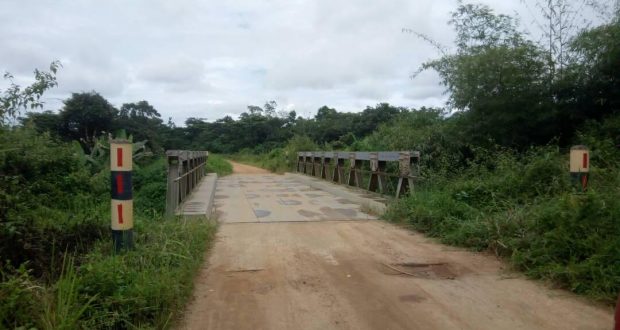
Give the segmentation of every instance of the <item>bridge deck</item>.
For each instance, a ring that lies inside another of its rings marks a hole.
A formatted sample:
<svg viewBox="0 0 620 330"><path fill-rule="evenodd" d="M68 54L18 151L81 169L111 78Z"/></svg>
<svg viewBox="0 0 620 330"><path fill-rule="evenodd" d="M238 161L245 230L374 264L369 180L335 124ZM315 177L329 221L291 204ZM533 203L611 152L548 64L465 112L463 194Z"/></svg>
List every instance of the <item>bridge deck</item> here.
<svg viewBox="0 0 620 330"><path fill-rule="evenodd" d="M255 175L245 174L237 174L219 179L215 197L215 207L217 216L220 222L224 223L245 222L280 222L303 221L346 220L368 220L376 218L361 211L361 206L346 198L340 198L328 192L314 188L285 176L270 174Z"/></svg>

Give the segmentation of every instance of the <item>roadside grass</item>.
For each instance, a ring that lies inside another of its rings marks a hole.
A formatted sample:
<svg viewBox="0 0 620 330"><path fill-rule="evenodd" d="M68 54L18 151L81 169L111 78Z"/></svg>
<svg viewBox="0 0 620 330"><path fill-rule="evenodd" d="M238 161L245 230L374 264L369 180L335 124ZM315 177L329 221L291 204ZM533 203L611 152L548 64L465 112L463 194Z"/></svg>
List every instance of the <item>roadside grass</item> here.
<svg viewBox="0 0 620 330"><path fill-rule="evenodd" d="M620 171L617 166L592 171L589 189L585 194L577 194L570 184L565 156L552 148L539 148L522 157L509 152L497 153L482 166L473 164L442 182L421 183L414 194L391 205L384 217L389 220L406 224L416 230L437 238L443 243L466 247L477 251L488 250L506 259L516 268L531 277L545 280L555 286L608 303L614 303L620 288L620 227L617 222L620 211ZM597 164L596 149L592 161Z"/></svg>
<svg viewBox="0 0 620 330"><path fill-rule="evenodd" d="M284 147L275 148L267 153L254 153L247 149L235 154L227 156L231 159L238 162L266 169L272 172L282 174L282 173L292 171L296 165L297 159L297 152L301 151L316 150L320 149L316 143L306 136L297 135L291 138Z"/></svg>
<svg viewBox="0 0 620 330"><path fill-rule="evenodd" d="M164 329L172 327L181 315L193 289L193 280L202 263L206 251L212 242L216 226L206 221L187 221L179 219L151 218L137 218L134 228L135 250L116 254L112 250L111 239L103 239L97 242L91 251L81 256L66 254L62 273L58 279L51 283L45 283L29 274L25 268L9 273L3 271L0 286L2 328L13 328L72 329L78 328L97 329L113 329L146 328ZM74 260L79 260L79 266L75 266Z"/></svg>
<svg viewBox="0 0 620 330"><path fill-rule="evenodd" d="M222 155L214 154L210 153L207 161L206 168L207 172L213 173L217 173L218 176L222 176L229 175L233 172L232 166Z"/></svg>
<svg viewBox="0 0 620 330"><path fill-rule="evenodd" d="M84 261L80 268L80 292L83 301L92 297L97 297L84 312L83 326L87 328L170 328L181 314L193 288L193 279L202 263L205 252L212 241L216 226L205 221L190 221L160 218L158 219L137 219L135 229L135 250L116 255L112 251L110 242L101 241L92 252L85 256Z"/></svg>
<svg viewBox="0 0 620 330"><path fill-rule="evenodd" d="M181 219L167 219L163 217L166 186L166 167L164 158L141 159L135 162L133 174L134 194L134 224L135 250L114 255L109 228L110 220L109 169L103 164L88 162L72 144L57 140L46 134L39 134L27 128L0 131L0 290L0 329L89 329L170 328L179 316L191 293L194 278L217 228L206 221L185 221ZM232 171L231 165L220 157L211 155L210 170L222 175Z"/></svg>

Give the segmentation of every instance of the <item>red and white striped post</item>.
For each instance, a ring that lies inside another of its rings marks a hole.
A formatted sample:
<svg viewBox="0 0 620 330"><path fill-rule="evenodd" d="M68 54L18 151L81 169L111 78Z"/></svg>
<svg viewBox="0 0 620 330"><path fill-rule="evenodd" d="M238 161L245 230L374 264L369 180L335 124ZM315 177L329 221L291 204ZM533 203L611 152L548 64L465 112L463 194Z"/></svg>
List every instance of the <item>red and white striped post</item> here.
<svg viewBox="0 0 620 330"><path fill-rule="evenodd" d="M579 145L571 147L570 152L570 174L574 184L580 192L584 192L587 190L589 169L590 165L589 156L589 151L587 147L582 145Z"/></svg>
<svg viewBox="0 0 620 330"><path fill-rule="evenodd" d="M129 249L133 248L133 208L132 185L132 143L126 140L119 140L118 139L110 141L111 178L111 227L114 246L114 250L117 252L123 249Z"/></svg>

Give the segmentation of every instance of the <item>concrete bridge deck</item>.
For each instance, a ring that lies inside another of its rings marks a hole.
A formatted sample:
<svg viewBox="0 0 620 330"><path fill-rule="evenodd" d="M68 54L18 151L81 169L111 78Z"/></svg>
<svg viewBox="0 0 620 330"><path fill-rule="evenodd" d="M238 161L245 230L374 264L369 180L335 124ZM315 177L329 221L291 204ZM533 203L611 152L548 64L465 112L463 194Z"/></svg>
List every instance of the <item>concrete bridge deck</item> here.
<svg viewBox="0 0 620 330"><path fill-rule="evenodd" d="M348 199L340 197L325 191L314 188L292 178L280 175L268 174L255 175L251 174L240 174L221 178L218 182L215 198L215 204L216 216L221 223L258 222L284 222L307 221L336 220L368 220L377 218L363 212L360 205Z"/></svg>

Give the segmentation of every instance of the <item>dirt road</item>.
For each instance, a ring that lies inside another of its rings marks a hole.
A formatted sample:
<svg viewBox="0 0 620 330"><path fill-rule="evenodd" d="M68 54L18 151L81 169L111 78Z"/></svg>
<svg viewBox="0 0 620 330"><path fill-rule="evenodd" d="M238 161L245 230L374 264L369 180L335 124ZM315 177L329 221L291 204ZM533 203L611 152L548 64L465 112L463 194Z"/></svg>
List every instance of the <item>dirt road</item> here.
<svg viewBox="0 0 620 330"><path fill-rule="evenodd" d="M229 223L224 218L211 254L196 282L195 299L189 307L181 328L196 329L612 329L612 310L591 305L564 291L551 290L536 282L525 280L522 276L503 270L502 263L491 256L473 253L438 244L422 236L378 220ZM306 208L316 208L313 212L321 213L321 205L313 205L301 196ZM219 204L242 205L235 198L221 199ZM256 189L245 178L244 189ZM248 167L236 165L247 172ZM275 181L282 177L273 175Z"/></svg>
<svg viewBox="0 0 620 330"><path fill-rule="evenodd" d="M232 164L233 168L233 173L238 174L269 174L270 172L264 169L248 165L235 162L229 162Z"/></svg>

